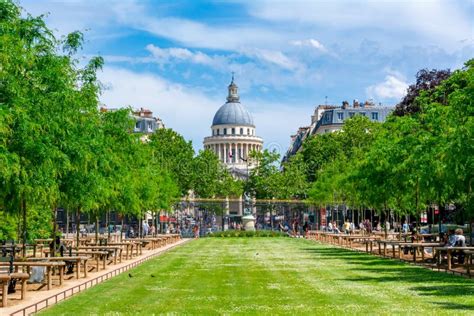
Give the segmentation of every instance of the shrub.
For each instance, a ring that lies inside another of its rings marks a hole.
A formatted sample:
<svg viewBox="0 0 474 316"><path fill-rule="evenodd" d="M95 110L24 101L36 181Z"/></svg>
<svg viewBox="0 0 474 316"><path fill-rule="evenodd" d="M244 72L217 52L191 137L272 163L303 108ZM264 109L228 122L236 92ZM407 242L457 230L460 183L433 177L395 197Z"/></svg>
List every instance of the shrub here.
<svg viewBox="0 0 474 316"><path fill-rule="evenodd" d="M288 235L284 233L277 231L260 230L256 231L245 231L229 230L227 231L215 232L208 235L206 236L211 237L236 237L243 238L264 237L287 237Z"/></svg>

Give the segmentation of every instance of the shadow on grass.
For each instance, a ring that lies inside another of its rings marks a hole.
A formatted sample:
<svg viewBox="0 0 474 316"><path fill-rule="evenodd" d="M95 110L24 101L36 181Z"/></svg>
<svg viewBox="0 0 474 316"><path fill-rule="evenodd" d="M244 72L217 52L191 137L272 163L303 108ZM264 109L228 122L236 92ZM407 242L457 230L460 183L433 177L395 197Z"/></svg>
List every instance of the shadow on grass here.
<svg viewBox="0 0 474 316"><path fill-rule="evenodd" d="M438 286L422 286L411 288L414 290L420 292L419 295L430 296L462 296L471 295L474 304L474 284L470 285L466 284L467 285L460 285ZM474 308L474 305L471 306Z"/></svg>
<svg viewBox="0 0 474 316"><path fill-rule="evenodd" d="M368 284L374 284L381 283L385 284L394 283L403 283L409 285L409 290L414 291L421 296L431 296L440 298L457 297L474 297L474 283L470 280L457 276L440 273L414 266L395 260L377 257L369 254L351 251L347 249L326 247L322 248L316 247L302 248L315 256L315 260L342 261L352 268L349 269L356 273L356 277L342 278L337 280L352 282L358 282ZM459 310L469 311L474 310L474 298L471 304L462 304L454 302L435 302L440 309Z"/></svg>
<svg viewBox="0 0 474 316"><path fill-rule="evenodd" d="M440 308L448 310L457 310L470 311L474 311L474 306L470 305L463 304L450 302L431 302L432 304L439 305L440 307Z"/></svg>

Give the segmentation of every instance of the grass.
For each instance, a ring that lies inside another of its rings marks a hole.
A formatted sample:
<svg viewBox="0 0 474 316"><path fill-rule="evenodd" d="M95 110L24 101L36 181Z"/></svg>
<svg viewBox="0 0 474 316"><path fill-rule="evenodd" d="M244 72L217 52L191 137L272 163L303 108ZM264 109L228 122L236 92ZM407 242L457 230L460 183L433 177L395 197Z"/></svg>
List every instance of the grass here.
<svg viewBox="0 0 474 316"><path fill-rule="evenodd" d="M301 239L283 238L203 238L177 248L130 271L132 278L126 273L82 293L45 311L41 315L215 315L220 314L265 315L343 315L347 314L394 315L435 314L474 315L474 282L461 277L440 273L398 262L324 245Z"/></svg>

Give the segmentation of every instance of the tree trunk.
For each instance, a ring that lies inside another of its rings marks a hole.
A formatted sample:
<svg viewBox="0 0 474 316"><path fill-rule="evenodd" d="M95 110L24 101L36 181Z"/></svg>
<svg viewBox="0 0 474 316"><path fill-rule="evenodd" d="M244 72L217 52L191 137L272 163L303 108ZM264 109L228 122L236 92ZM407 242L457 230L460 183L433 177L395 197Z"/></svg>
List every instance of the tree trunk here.
<svg viewBox="0 0 474 316"><path fill-rule="evenodd" d="M121 217L121 222L120 237L120 242L124 241L123 240L123 234L124 216Z"/></svg>
<svg viewBox="0 0 474 316"><path fill-rule="evenodd" d="M76 210L76 251L80 250L79 249L80 239L80 208L79 206Z"/></svg>
<svg viewBox="0 0 474 316"><path fill-rule="evenodd" d="M105 225L107 230L107 239L110 240L110 228L109 230L110 222L109 224L110 217L109 219L110 215L110 212L109 209L106 213L106 221Z"/></svg>
<svg viewBox="0 0 474 316"><path fill-rule="evenodd" d="M138 217L137 215L138 223L138 237L141 238L142 234L142 224L141 226L142 219L140 214Z"/></svg>
<svg viewBox="0 0 474 316"><path fill-rule="evenodd" d="M95 244L98 245L99 243L99 218L98 214L96 214L95 219Z"/></svg>
<svg viewBox="0 0 474 316"><path fill-rule="evenodd" d="M416 224L417 232L419 232L419 227L418 222L419 216L420 214L418 213L419 193L419 180L417 177L416 188L416 201L415 206L416 210L415 213L417 217L416 220Z"/></svg>
<svg viewBox="0 0 474 316"><path fill-rule="evenodd" d="M57 245L56 244L57 224L56 226L57 210L56 206L53 206L53 230L52 234L53 242L53 248L51 254L52 257L55 257L56 253L55 253Z"/></svg>
<svg viewBox="0 0 474 316"><path fill-rule="evenodd" d="M22 251L23 258L24 257L26 257L26 252L27 234L27 220L26 201L24 197L22 200L22 210L23 222L22 241L23 246Z"/></svg>
<svg viewBox="0 0 474 316"><path fill-rule="evenodd" d="M68 236L69 232L69 213L67 208L65 209L66 213L66 237L70 237Z"/></svg>

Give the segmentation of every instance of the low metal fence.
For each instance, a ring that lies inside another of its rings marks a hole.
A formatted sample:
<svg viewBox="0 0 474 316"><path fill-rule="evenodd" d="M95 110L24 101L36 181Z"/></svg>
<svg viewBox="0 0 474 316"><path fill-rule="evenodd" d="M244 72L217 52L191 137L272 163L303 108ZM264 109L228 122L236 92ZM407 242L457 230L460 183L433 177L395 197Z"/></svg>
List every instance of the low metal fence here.
<svg viewBox="0 0 474 316"><path fill-rule="evenodd" d="M20 309L10 314L11 316L22 315L24 316L33 314L38 312L70 297L94 286L120 274L141 264L144 262L149 260L156 256L177 246L178 245L173 245L173 246L150 255L137 261L131 263L125 266L112 270L107 273L65 290L44 299L35 303Z"/></svg>

